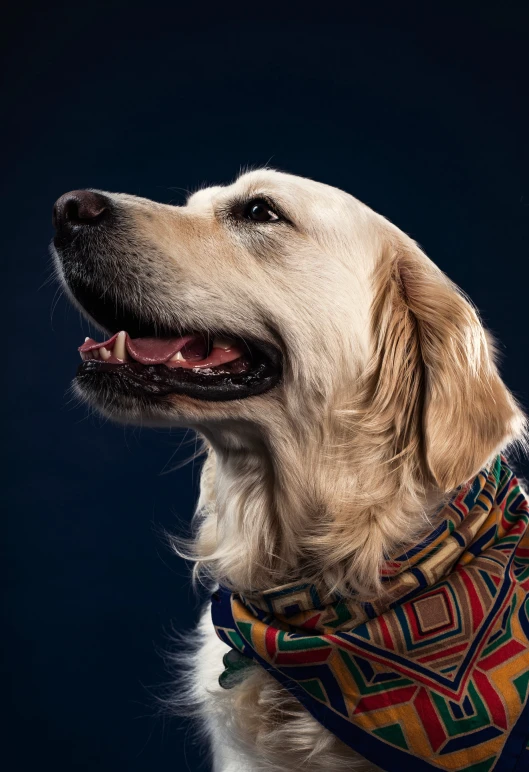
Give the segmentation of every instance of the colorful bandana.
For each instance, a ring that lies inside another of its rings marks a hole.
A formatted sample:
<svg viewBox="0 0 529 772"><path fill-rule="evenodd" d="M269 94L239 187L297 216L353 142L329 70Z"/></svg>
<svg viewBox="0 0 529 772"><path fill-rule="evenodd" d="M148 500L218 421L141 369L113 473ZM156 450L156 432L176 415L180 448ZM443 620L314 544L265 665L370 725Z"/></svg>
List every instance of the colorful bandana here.
<svg viewBox="0 0 529 772"><path fill-rule="evenodd" d="M392 772L425 772L429 770L451 770L455 772L529 772L529 505L504 457L498 456L492 467L479 473L471 485L463 487L443 510L441 523L423 542L384 566L385 599L369 603L334 595L324 599L318 587L302 582L267 591L257 596L243 596L222 588L213 596L212 615L218 636L234 650L224 657L226 666L233 666L239 679L247 657L260 664L297 698L320 723L368 760Z"/></svg>

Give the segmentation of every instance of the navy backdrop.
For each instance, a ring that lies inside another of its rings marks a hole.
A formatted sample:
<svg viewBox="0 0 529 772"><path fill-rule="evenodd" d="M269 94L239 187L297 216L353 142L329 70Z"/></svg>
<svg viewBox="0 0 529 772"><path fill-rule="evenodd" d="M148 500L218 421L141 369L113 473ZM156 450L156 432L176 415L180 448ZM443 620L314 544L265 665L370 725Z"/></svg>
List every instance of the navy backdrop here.
<svg viewBox="0 0 529 772"><path fill-rule="evenodd" d="M193 451L193 439L178 432L126 429L103 421L69 400L68 385L78 364L76 349L88 329L48 279L52 203L63 191L90 186L179 203L188 188L231 180L242 166L266 164L344 188L390 218L419 241L436 262L471 295L502 344L504 379L527 407L527 225L529 210L527 151L527 20L515 4L460 4L454 15L398 10L399 5L361 9L334 22L286 13L267 3L215 21L202 7L189 19L174 5L108 3L19 3L7 23L3 128L6 132L2 241L6 319L3 341L9 399L4 553L4 668L8 734L1 755L18 754L8 769L31 770L52 764L55 770L208 770L208 759L192 741L188 723L157 715L157 700L168 678L161 652L168 646L171 627L190 628L199 605L190 587L187 566L168 552L159 533L164 529L181 529L191 516L199 469L192 465L163 474Z"/></svg>

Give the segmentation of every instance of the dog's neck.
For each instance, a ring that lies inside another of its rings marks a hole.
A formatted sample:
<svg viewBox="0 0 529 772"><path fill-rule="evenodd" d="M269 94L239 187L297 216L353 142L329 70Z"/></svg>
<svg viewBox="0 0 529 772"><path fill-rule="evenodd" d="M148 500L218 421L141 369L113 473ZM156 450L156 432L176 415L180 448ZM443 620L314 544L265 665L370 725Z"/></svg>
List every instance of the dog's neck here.
<svg viewBox="0 0 529 772"><path fill-rule="evenodd" d="M325 587L345 593L353 590L366 598L374 598L380 590L380 568L385 558L412 544L433 527L428 517L440 507L443 497L416 482L406 458L387 463L381 442L375 453L363 441L341 453L339 446L340 438L335 434L304 440L292 432L273 436L249 426L204 432L211 449L204 466L198 514L200 525L196 546L196 561L217 580L239 591L266 590L300 578L313 580Z"/></svg>

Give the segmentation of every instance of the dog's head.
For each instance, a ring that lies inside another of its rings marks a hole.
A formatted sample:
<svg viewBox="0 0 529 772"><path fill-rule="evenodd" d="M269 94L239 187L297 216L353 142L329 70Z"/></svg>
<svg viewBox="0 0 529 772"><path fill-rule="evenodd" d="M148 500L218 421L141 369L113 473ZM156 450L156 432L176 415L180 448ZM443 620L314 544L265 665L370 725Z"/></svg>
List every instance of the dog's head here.
<svg viewBox="0 0 529 772"><path fill-rule="evenodd" d="M322 438L340 412L386 445L393 459L414 450L417 468L446 491L469 479L495 451L518 433L522 422L519 411L497 373L484 331L472 306L406 235L352 196L323 184L265 169L245 174L232 185L207 188L191 196L184 207L165 205L128 195L79 190L61 197L55 207L55 255L59 273L74 302L110 339L103 344L88 340L81 349L82 361L76 380L77 391L106 414L119 420L188 425L200 430L226 426L250 433L255 426L272 434L309 432Z"/></svg>

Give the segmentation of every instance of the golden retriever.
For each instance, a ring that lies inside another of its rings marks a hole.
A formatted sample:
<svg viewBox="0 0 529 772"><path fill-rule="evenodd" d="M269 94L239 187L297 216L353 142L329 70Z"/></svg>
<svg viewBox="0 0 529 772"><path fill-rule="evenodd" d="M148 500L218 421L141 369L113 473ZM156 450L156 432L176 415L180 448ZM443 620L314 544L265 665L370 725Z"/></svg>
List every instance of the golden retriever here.
<svg viewBox="0 0 529 772"><path fill-rule="evenodd" d="M303 577L334 591L372 599L381 591L380 568L385 556L413 543L431 527L430 517L453 490L476 474L499 450L523 435L523 415L496 370L493 348L472 305L409 237L380 215L345 192L311 180L266 169L245 173L231 185L211 187L192 194L185 206L165 205L129 195L77 190L60 198L55 207L55 255L58 272L74 303L111 338L104 345L89 338L81 348L83 361L75 382L76 392L106 415L123 422L190 427L203 438L207 450L196 517L196 539L187 548L197 575L243 592L269 589ZM295 770L302 764L313 772L375 769L321 726L265 671L256 667L234 689L224 690L217 684L227 646L216 637L206 608L198 629L200 644L189 657L190 686L181 700L200 715L209 738L216 771Z"/></svg>

